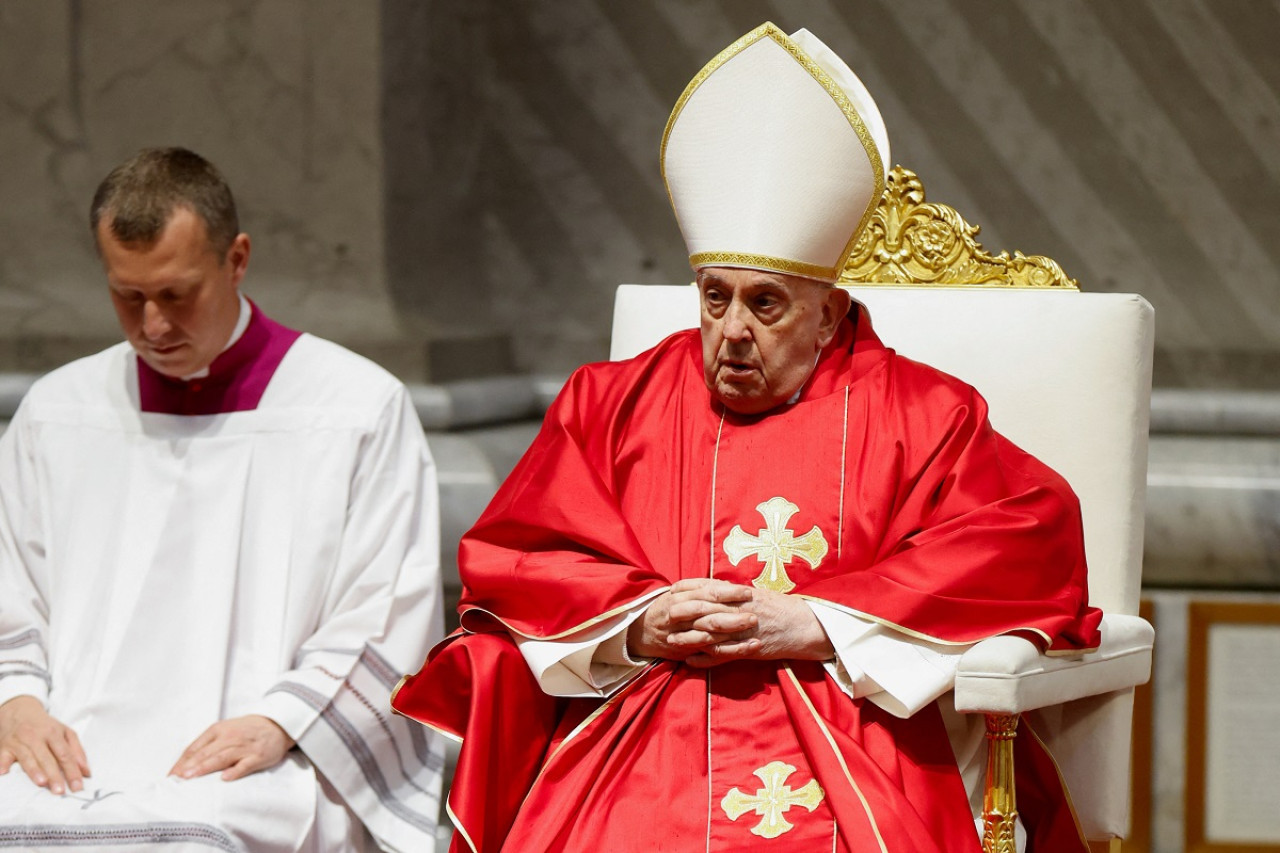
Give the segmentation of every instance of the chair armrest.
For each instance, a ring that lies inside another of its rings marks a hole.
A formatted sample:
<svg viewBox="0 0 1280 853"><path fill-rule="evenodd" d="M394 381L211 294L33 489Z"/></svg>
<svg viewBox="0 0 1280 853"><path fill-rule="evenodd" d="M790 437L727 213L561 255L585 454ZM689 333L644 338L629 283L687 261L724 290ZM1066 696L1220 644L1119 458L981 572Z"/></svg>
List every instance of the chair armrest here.
<svg viewBox="0 0 1280 853"><path fill-rule="evenodd" d="M994 637L976 644L960 658L955 682L955 704L958 711L969 713L1016 714L1085 697L1133 687L1146 682L1150 678L1154 629L1146 620L1136 616L1105 613L1100 627L1102 638L1098 649L1075 657L1052 657L1042 654L1031 641L1015 636Z"/></svg>

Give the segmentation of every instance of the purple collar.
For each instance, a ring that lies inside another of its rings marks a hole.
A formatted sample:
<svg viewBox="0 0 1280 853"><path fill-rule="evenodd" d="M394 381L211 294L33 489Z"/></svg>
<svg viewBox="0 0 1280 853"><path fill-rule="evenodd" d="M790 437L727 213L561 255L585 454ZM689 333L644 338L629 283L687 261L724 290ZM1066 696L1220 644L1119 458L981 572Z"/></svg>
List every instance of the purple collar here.
<svg viewBox="0 0 1280 853"><path fill-rule="evenodd" d="M269 319L251 302L252 315L249 323L239 340L213 360L206 377L185 381L165 376L137 358L138 380L141 409L145 412L184 415L208 415L256 409L271 379L285 355L302 333L287 328Z"/></svg>

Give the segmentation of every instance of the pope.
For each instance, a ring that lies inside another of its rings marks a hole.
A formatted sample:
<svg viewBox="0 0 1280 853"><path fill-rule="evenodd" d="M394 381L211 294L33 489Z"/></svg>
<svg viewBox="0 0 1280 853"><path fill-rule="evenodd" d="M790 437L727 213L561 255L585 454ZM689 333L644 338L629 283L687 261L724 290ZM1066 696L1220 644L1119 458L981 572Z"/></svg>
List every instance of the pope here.
<svg viewBox="0 0 1280 853"><path fill-rule="evenodd" d="M945 707L960 653L983 638L1014 632L1051 651L1096 646L1100 613L1089 607L1079 504L1063 479L992 430L982 396L955 378L895 354L878 340L867 312L834 285L883 191L889 141L875 103L849 67L806 30L789 36L768 23L733 43L695 77L675 106L662 141L662 171L696 273L701 327L676 334L629 361L588 365L575 372L549 411L539 436L461 545L461 626L394 695L397 711L463 741L450 802L458 851L710 850L817 850L946 853L980 850L963 771L976 760L975 730ZM1027 826L1037 852L1085 850L1057 779L1041 777L1024 799Z"/></svg>

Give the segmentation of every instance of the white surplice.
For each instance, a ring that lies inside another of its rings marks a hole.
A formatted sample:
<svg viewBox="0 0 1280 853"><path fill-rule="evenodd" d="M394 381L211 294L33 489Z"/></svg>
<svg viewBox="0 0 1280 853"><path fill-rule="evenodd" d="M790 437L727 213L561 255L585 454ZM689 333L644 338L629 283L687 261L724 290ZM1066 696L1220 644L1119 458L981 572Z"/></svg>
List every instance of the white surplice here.
<svg viewBox="0 0 1280 853"><path fill-rule="evenodd" d="M378 366L329 342L303 334L284 357L255 410L202 416L141 413L135 355L125 343L52 372L34 385L0 442L0 703L17 695L33 694L81 737L92 772L81 793L60 798L34 786L17 765L0 780L0 848L42 849L83 844L101 849L271 851L354 849L369 832L387 850L430 850L435 836L444 748L389 711L389 694L400 674L416 667L442 632L436 471L404 386ZM279 723L299 744L278 767L228 784L216 774L187 782L165 776L184 748L213 722L246 714L264 714Z"/></svg>

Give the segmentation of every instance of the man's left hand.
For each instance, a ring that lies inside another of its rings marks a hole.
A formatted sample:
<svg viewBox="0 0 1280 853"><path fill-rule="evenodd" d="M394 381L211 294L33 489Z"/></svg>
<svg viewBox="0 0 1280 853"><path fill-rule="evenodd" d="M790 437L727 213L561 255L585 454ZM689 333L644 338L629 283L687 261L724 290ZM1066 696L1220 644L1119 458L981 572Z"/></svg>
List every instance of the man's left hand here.
<svg viewBox="0 0 1280 853"><path fill-rule="evenodd" d="M825 660L834 656L834 648L813 611L803 599L769 590L752 588L751 600L739 606L742 611L753 613L757 616L757 626L738 639L706 647L685 659L685 663L697 667L708 667L739 659L770 660ZM694 639L694 631L684 636Z"/></svg>
<svg viewBox="0 0 1280 853"><path fill-rule="evenodd" d="M193 778L222 770L222 780L230 781L273 767L280 763L296 742L277 724L266 716L249 715L218 722L211 726L190 744L168 773L183 778Z"/></svg>

